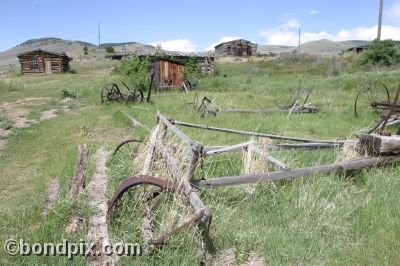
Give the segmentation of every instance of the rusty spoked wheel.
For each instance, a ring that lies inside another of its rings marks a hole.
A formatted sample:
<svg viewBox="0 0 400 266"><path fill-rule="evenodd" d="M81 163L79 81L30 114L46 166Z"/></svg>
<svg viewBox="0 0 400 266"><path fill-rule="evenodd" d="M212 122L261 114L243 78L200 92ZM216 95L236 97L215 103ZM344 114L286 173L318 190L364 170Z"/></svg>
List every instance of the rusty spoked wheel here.
<svg viewBox="0 0 400 266"><path fill-rule="evenodd" d="M369 86L359 91L356 97L354 105L354 113L356 117L361 117L367 115L372 112L376 114L380 114L389 108L390 102L390 97L388 89L385 84L379 82L375 82L373 86Z"/></svg>
<svg viewBox="0 0 400 266"><path fill-rule="evenodd" d="M163 243L153 242L158 236L163 235L166 228L162 224L169 224L172 220L167 218L171 216L171 211L175 210L176 214L181 212L174 207L175 194L178 193L178 184L173 182L145 175L131 177L123 182L114 194L108 206L108 217L113 229L116 233L123 232L123 236L128 235L130 239L138 243L142 243L145 245L158 244L162 245Z"/></svg>
<svg viewBox="0 0 400 266"><path fill-rule="evenodd" d="M130 194L130 198L143 203L147 203L153 200L163 192L170 191L175 192L178 188L178 184L170 181L161 179L146 175L138 175L130 178L123 182L114 194L108 206L108 212L110 219L125 193ZM136 195L133 199L133 190ZM139 206L135 205L135 209Z"/></svg>
<svg viewBox="0 0 400 266"><path fill-rule="evenodd" d="M132 102L143 102L144 98L144 95L142 90L138 89L133 89L133 90L123 81L122 80L123 85L128 89L129 93L127 98L127 102L131 101Z"/></svg>
<svg viewBox="0 0 400 266"><path fill-rule="evenodd" d="M113 83L109 83L111 84L106 84L101 90L101 96L100 94L101 100L102 104L103 103L107 100L112 101L116 101L121 100L123 99L123 95L120 90L117 84Z"/></svg>
<svg viewBox="0 0 400 266"><path fill-rule="evenodd" d="M118 144L113 153L114 157L115 156L118 154L131 157L135 154L136 154L141 144L144 144L144 141L139 139L127 139L129 140L125 140Z"/></svg>

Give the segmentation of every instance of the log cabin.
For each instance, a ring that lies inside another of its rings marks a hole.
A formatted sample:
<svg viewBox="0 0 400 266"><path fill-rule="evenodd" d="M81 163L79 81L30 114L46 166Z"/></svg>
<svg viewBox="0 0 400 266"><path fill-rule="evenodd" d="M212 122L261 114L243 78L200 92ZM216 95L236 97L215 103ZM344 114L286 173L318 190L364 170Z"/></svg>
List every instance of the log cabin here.
<svg viewBox="0 0 400 266"><path fill-rule="evenodd" d="M243 39L237 39L239 40L235 40L227 42L221 43L214 47L215 49L215 54L218 55L227 55L243 57L248 57L254 55L256 55L257 51L257 44Z"/></svg>
<svg viewBox="0 0 400 266"><path fill-rule="evenodd" d="M53 52L37 49L36 50L25 52L17 55L18 58L21 65L21 74L49 74L63 72L70 70L69 62L73 59L69 57L64 53Z"/></svg>

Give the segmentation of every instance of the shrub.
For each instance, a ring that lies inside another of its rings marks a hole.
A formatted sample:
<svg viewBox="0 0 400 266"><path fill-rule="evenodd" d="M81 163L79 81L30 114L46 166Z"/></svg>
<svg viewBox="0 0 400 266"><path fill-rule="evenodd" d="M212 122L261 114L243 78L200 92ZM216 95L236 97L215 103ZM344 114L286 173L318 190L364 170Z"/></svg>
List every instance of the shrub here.
<svg viewBox="0 0 400 266"><path fill-rule="evenodd" d="M200 79L202 76L201 69L200 69L198 60L193 57L190 57L185 65L184 72L184 76L185 80L189 80L192 84L197 84Z"/></svg>
<svg viewBox="0 0 400 266"><path fill-rule="evenodd" d="M69 90L65 89L63 89L62 94L62 98L77 98L77 93L75 91L71 92Z"/></svg>
<svg viewBox="0 0 400 266"><path fill-rule="evenodd" d="M125 76L130 84L132 84L136 88L143 90L147 90L149 84L149 80L148 75L151 64L149 56L140 57L135 55L134 57L128 60L122 60L118 66L114 68L114 73L119 74Z"/></svg>
<svg viewBox="0 0 400 266"><path fill-rule="evenodd" d="M115 51L113 47L111 46L107 46L106 48L106 52L109 53L114 53Z"/></svg>
<svg viewBox="0 0 400 266"><path fill-rule="evenodd" d="M386 40L380 41L375 39L369 46L367 50L362 54L362 64L367 64L371 63L374 65L382 65L389 66L396 63L400 63L400 54L399 49L396 42L392 40Z"/></svg>
<svg viewBox="0 0 400 266"><path fill-rule="evenodd" d="M10 120L6 117L0 114L0 128L6 130L8 130L12 128L13 126L13 124L11 120Z"/></svg>

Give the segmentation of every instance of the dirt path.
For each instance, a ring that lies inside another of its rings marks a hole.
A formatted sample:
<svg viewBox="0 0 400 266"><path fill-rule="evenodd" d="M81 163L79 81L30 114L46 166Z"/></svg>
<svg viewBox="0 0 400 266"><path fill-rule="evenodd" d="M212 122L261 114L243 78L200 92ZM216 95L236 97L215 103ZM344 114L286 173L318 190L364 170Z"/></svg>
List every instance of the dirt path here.
<svg viewBox="0 0 400 266"><path fill-rule="evenodd" d="M96 209L96 213L90 218L88 234L87 239L89 243L95 243L97 250L99 253L105 245L109 245L111 244L108 233L107 214L108 205L107 207L106 187L107 183L106 168L106 160L109 154L104 148L100 148L95 155L96 165L94 174L87 187L87 190L91 205ZM114 265L113 257L102 255L89 257L89 265Z"/></svg>

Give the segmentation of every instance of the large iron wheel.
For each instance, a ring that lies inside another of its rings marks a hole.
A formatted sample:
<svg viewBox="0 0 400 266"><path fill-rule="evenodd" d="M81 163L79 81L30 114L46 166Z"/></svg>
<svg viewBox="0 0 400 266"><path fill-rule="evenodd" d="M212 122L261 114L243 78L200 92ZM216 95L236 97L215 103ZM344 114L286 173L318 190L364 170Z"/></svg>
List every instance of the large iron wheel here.
<svg viewBox="0 0 400 266"><path fill-rule="evenodd" d="M127 100L127 102L131 101L134 102L143 102L144 98L144 95L142 90L138 89L133 89L133 90L128 86L127 85L124 81L122 81L123 85L127 88L129 92Z"/></svg>
<svg viewBox="0 0 400 266"><path fill-rule="evenodd" d="M108 216L110 220L117 228L121 227L122 231L129 230L132 238L139 243L144 243L144 245L161 244L156 242L157 237L163 234L166 229L159 222L163 220L163 214L170 212L174 205L174 201L179 188L177 183L145 175L131 177L123 182L114 194L108 206ZM169 221L164 221L168 223Z"/></svg>
<svg viewBox="0 0 400 266"><path fill-rule="evenodd" d="M137 139L128 139L118 144L114 151L113 155L116 156L114 155L120 154L126 156L133 157L132 155L136 154L139 148L139 145L145 143L141 140Z"/></svg>
<svg viewBox="0 0 400 266"><path fill-rule="evenodd" d="M102 88L101 93L101 100L103 104L106 100L111 101L117 101L123 99L123 96L117 84L113 83L109 83L111 84L107 84Z"/></svg>
<svg viewBox="0 0 400 266"><path fill-rule="evenodd" d="M380 114L389 108L390 104L390 95L388 89L385 84L379 82L375 82L373 86L369 86L359 91L356 97L354 107L354 112L356 117L361 117L366 115L369 113L373 112L377 114Z"/></svg>

